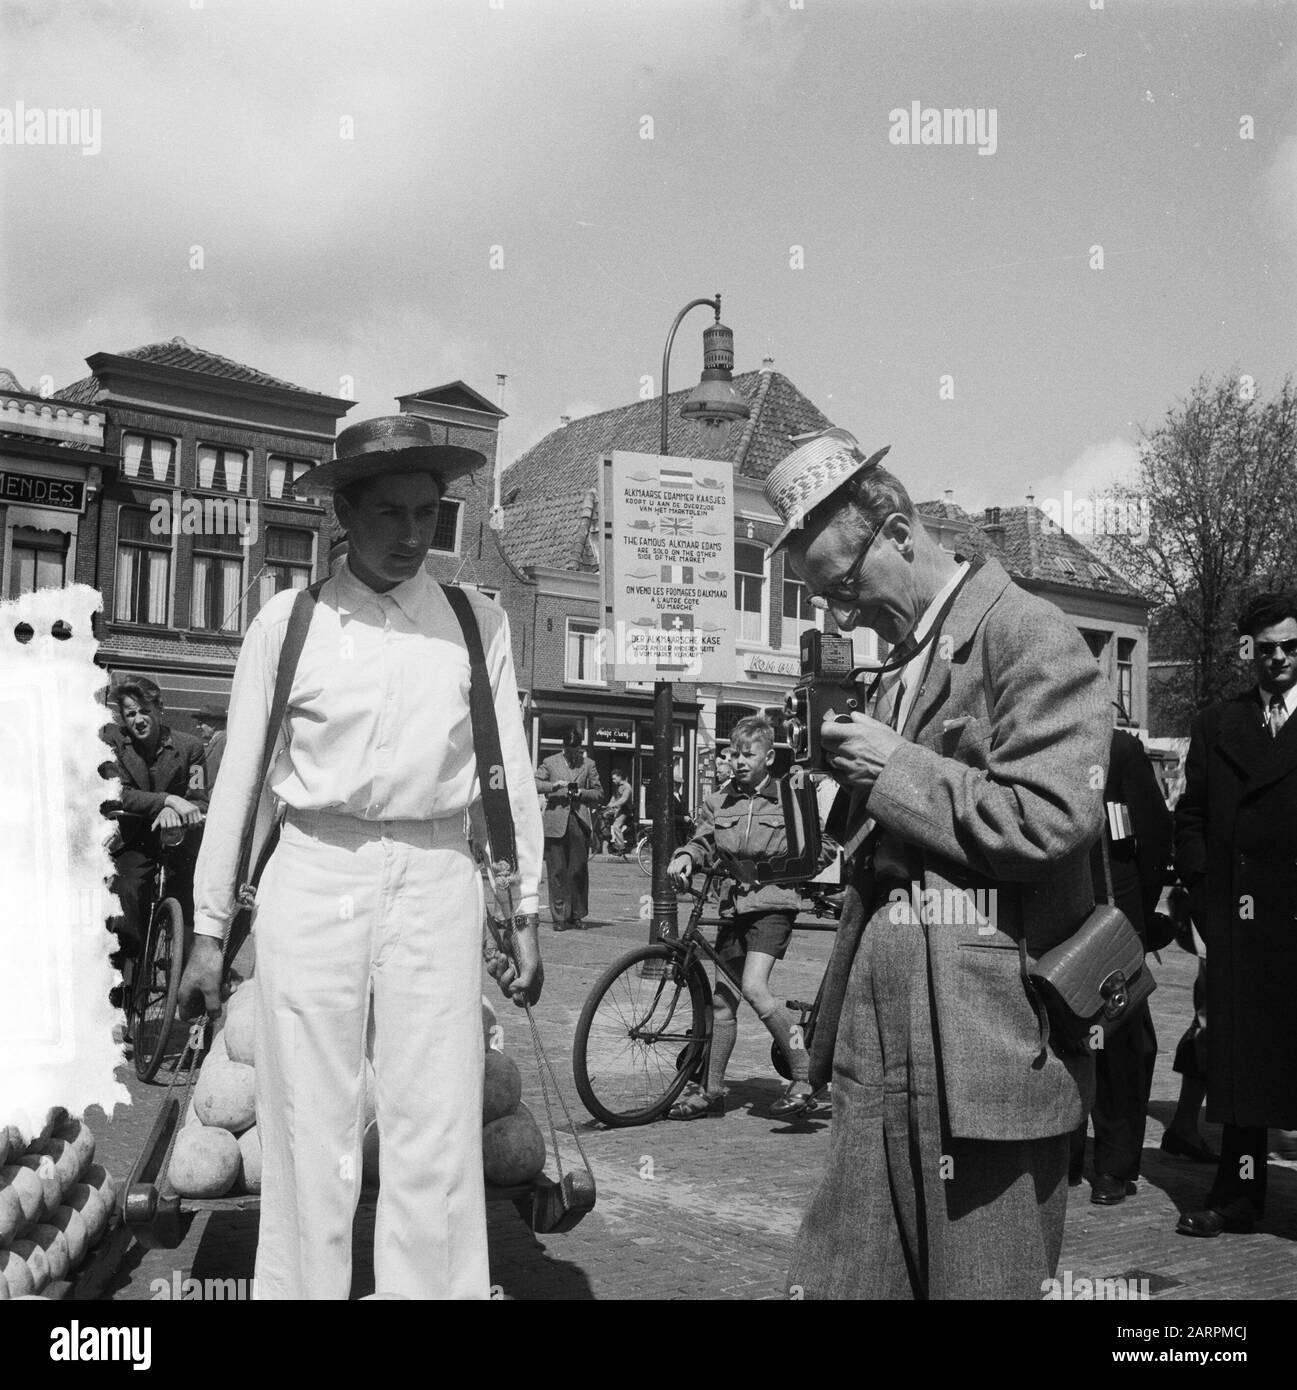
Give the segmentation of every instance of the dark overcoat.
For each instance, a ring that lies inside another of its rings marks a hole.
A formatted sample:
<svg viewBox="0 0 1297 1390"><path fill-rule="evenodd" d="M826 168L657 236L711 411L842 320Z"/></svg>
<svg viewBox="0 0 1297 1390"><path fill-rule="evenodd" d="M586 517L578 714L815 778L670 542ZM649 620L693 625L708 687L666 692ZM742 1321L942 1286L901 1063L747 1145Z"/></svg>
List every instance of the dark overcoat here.
<svg viewBox="0 0 1297 1390"><path fill-rule="evenodd" d="M1176 870L1189 891L1191 915L1206 945L1207 1016L1209 1020L1207 1119L1245 1126L1297 1127L1297 1033L1293 1013L1297 990L1297 718L1290 718L1276 739L1266 729L1256 688L1203 710L1193 725L1186 767L1186 787L1176 807Z"/></svg>

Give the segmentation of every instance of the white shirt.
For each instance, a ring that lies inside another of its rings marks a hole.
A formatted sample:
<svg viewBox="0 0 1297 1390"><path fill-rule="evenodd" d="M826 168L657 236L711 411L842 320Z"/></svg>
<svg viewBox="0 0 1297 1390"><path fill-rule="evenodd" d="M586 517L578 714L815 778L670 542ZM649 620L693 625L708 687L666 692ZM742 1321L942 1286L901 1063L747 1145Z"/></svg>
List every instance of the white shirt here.
<svg viewBox="0 0 1297 1390"><path fill-rule="evenodd" d="M893 685L899 680L903 685L899 711L892 727L903 732L932 652L931 647L926 647L916 653L904 667L886 679ZM970 568L968 562L961 562L941 590L935 595L915 626L909 640L915 643L922 642L935 621L942 606Z"/></svg>
<svg viewBox="0 0 1297 1390"><path fill-rule="evenodd" d="M892 727L903 732L932 652L931 644L915 654L904 667L884 677L880 690L880 702L898 681L903 682L899 709L893 711ZM970 568L969 562L962 562L925 609L908 640L917 643L922 641L936 620L942 606ZM842 847L848 859L874 828L875 820L868 816Z"/></svg>
<svg viewBox="0 0 1297 1390"><path fill-rule="evenodd" d="M320 593L292 684L285 729L266 781L271 794L292 809L353 816L362 820L425 820L465 815L479 798L469 707L470 664L459 624L439 585L424 571L381 595L360 582L345 563ZM195 876L195 932L221 937L234 913L240 839L247 815L258 799L257 781L281 648L295 593L283 590L267 603L250 625L235 669L221 776L213 793ZM497 605L466 589L482 634L513 813L520 877L516 912L537 912L543 832L518 699L507 616ZM264 829L270 808L263 801L258 824Z"/></svg>
<svg viewBox="0 0 1297 1390"><path fill-rule="evenodd" d="M1285 722L1292 717L1297 708L1297 684L1284 691L1279 693L1282 698L1285 715ZM1268 727L1270 705L1273 697L1258 686L1258 693L1263 713L1263 718Z"/></svg>

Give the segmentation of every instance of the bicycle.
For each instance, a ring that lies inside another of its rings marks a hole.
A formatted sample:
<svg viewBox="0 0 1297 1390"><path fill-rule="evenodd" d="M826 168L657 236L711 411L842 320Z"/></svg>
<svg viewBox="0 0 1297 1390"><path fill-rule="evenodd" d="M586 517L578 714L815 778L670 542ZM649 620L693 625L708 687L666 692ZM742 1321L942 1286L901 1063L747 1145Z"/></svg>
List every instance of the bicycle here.
<svg viewBox="0 0 1297 1390"><path fill-rule="evenodd" d="M652 853L653 821L640 821L634 852L641 871L647 876L652 875ZM676 847L684 843L690 838L697 823L696 815L685 813L676 819Z"/></svg>
<svg viewBox="0 0 1297 1390"><path fill-rule="evenodd" d="M158 872L145 938L138 960L128 956L123 962L123 1005L126 1016L125 1031L132 1040L134 1067L140 1081L152 1082L166 1056L173 1027L184 1031L176 1017L180 982L184 961L187 928L180 902L166 890L172 857L183 841L183 833L171 844L164 835L158 862Z"/></svg>
<svg viewBox="0 0 1297 1390"><path fill-rule="evenodd" d="M588 994L575 1027L572 1073L579 1096L591 1115L612 1129L647 1124L663 1116L690 1080L705 1076L712 1034L713 996L704 961L710 960L729 982L737 997L742 995L741 982L719 958L715 948L699 928L719 923L719 918L703 919L703 912L719 878L738 875L723 854L705 868L702 888L688 890L695 902L682 935L635 948L610 965ZM815 1001L787 1000L788 1007L798 1013L804 1046L812 1038L819 997ZM827 894L810 894L810 906L816 916L837 916ZM804 924L799 929L835 930L836 923L821 928Z"/></svg>

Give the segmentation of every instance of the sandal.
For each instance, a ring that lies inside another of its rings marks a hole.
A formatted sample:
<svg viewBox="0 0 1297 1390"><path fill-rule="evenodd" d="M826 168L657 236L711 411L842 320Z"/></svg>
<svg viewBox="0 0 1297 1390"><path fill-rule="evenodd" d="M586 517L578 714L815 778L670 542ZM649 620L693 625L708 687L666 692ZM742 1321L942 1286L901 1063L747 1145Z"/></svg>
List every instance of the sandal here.
<svg viewBox="0 0 1297 1390"><path fill-rule="evenodd" d="M674 1120L691 1120L706 1117L725 1116L725 1094L721 1092L711 1095L695 1082L690 1082L667 1112L667 1117Z"/></svg>
<svg viewBox="0 0 1297 1390"><path fill-rule="evenodd" d="M794 1080L789 1082L781 1096L771 1105L768 1113L771 1117L785 1119L800 1116L812 1108L814 1104L814 1092L809 1082Z"/></svg>

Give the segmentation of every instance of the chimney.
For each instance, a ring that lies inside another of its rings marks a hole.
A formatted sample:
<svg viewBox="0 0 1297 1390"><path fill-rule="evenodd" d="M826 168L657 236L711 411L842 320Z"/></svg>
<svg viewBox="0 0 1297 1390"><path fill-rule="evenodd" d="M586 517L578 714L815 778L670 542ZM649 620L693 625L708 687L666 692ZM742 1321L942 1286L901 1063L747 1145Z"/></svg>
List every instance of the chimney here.
<svg viewBox="0 0 1297 1390"><path fill-rule="evenodd" d="M1034 505L1034 485L1029 485L1026 494L1026 502L1030 505Z"/></svg>
<svg viewBox="0 0 1297 1390"><path fill-rule="evenodd" d="M560 427L567 427L571 422L571 415L560 415Z"/></svg>
<svg viewBox="0 0 1297 1390"><path fill-rule="evenodd" d="M774 365L774 358L768 355L762 358L760 371L767 372L773 371Z"/></svg>
<svg viewBox="0 0 1297 1390"><path fill-rule="evenodd" d="M947 505L954 505L954 494L953 489L947 488L944 493L944 500Z"/></svg>

